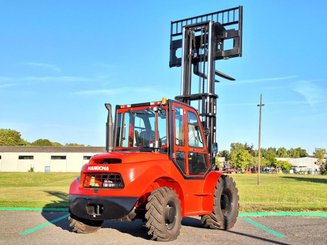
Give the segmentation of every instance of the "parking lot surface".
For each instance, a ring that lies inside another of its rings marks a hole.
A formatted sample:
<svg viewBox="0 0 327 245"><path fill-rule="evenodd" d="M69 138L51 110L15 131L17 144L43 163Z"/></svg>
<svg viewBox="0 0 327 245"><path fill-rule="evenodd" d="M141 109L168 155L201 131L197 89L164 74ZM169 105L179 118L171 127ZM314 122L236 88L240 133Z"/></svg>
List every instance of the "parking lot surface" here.
<svg viewBox="0 0 327 245"><path fill-rule="evenodd" d="M68 216L67 212L46 212L16 211L0 211L0 224L2 228L0 232L0 244L89 244L152 244L157 243L149 240L146 234L146 230L141 221L128 222L106 221L98 232L91 234L78 234L71 232L67 218ZM179 237L174 241L164 244L275 244L327 244L327 217L239 217L235 227L229 231L204 229L198 217L183 218L181 231Z"/></svg>

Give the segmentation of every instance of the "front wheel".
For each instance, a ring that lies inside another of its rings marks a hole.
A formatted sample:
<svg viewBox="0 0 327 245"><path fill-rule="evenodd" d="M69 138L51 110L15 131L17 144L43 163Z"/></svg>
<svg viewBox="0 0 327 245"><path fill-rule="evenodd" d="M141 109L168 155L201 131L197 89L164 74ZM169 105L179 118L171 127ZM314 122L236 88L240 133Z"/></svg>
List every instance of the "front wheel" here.
<svg viewBox="0 0 327 245"><path fill-rule="evenodd" d="M238 190L235 183L231 177L223 175L220 178L215 188L214 199L214 204L213 209L211 214L202 216L201 220L205 227L213 229L224 229L226 230L232 228L236 222L238 214L239 205L239 201Z"/></svg>
<svg viewBox="0 0 327 245"><path fill-rule="evenodd" d="M96 221L83 219L71 214L68 218L70 227L72 227L73 231L77 233L87 234L88 233L93 233L100 229L103 222L104 221Z"/></svg>
<svg viewBox="0 0 327 245"><path fill-rule="evenodd" d="M181 224L181 212L180 201L175 191L171 189L166 187L155 189L148 198L148 202L146 206L146 212L145 217L146 221L146 227L148 230L148 235L151 235L152 240L163 241L171 241L176 239L180 232Z"/></svg>

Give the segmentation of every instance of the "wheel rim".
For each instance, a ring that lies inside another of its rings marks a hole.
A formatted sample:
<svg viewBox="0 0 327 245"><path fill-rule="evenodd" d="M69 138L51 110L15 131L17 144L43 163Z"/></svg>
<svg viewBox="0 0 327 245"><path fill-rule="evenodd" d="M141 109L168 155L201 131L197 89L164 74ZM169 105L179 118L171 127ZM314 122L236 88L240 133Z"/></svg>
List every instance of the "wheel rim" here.
<svg viewBox="0 0 327 245"><path fill-rule="evenodd" d="M227 190L224 190L221 196L221 209L224 215L227 216L229 215L232 209L232 202L233 200L231 191Z"/></svg>
<svg viewBox="0 0 327 245"><path fill-rule="evenodd" d="M176 207L174 203L172 202L168 202L165 208L165 215L164 213L165 222L167 229L170 230L175 226L176 220Z"/></svg>

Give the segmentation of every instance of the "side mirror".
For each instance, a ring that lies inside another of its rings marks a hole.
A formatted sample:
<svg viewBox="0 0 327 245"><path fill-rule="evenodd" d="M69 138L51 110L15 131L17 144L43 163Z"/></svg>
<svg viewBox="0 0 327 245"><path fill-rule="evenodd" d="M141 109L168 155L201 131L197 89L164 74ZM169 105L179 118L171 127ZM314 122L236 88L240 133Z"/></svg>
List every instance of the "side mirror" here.
<svg viewBox="0 0 327 245"><path fill-rule="evenodd" d="M218 152L218 144L217 143L213 143L212 148L214 157L215 156L216 156Z"/></svg>
<svg viewBox="0 0 327 245"><path fill-rule="evenodd" d="M211 162L215 170L216 167L215 160L215 158L218 152L218 145L217 143L213 143L212 146L212 157Z"/></svg>

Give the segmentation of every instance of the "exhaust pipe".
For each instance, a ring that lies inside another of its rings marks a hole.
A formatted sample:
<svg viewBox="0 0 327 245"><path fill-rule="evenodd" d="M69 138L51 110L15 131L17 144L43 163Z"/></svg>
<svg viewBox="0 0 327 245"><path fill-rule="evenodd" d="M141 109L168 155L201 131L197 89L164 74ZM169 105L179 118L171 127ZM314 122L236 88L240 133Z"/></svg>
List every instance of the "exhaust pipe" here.
<svg viewBox="0 0 327 245"><path fill-rule="evenodd" d="M108 111L108 113L106 125L106 150L107 152L111 152L113 149L113 122L112 111L112 107L110 103L105 103L105 106Z"/></svg>

